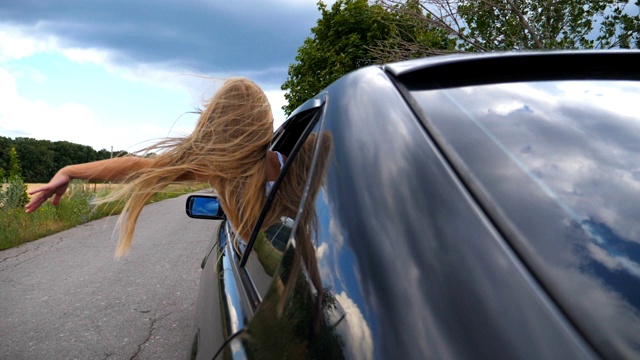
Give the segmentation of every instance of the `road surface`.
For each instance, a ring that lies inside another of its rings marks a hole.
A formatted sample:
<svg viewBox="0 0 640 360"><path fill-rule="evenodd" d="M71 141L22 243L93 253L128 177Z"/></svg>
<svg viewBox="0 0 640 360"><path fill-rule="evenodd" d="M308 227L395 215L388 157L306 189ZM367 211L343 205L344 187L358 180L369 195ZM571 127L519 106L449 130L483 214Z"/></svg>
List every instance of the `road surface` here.
<svg viewBox="0 0 640 360"><path fill-rule="evenodd" d="M200 273L200 266L208 240L218 226L216 221L188 219L184 211L186 195L146 206L140 217L130 255L120 260L114 258L117 235L115 228L117 216L101 219L18 247L0 252L0 359L189 359L194 332L193 314Z"/></svg>

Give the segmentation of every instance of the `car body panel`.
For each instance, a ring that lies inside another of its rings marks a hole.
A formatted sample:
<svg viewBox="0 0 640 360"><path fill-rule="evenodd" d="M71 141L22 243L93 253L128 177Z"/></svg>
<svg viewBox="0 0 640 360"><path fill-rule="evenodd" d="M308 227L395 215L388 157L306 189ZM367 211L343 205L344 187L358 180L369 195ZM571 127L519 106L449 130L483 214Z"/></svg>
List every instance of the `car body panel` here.
<svg viewBox="0 0 640 360"><path fill-rule="evenodd" d="M563 316L523 268L452 172L387 76L378 68L369 68L348 76L326 89L330 95L324 128L333 135L335 163L328 168L326 189L317 198L321 222L316 248L324 249L318 262L324 285L331 288L335 298L346 301L341 306L347 314L340 326L345 332L341 340L350 339L348 357L419 358L429 353L435 358L586 358L594 356ZM366 341L349 329L356 328L369 335ZM353 342L370 347L361 353ZM520 335L512 336L515 328Z"/></svg>
<svg viewBox="0 0 640 360"><path fill-rule="evenodd" d="M218 350L224 341L222 329L222 314L227 313L221 311L220 300L220 293L218 287L218 282L217 257L219 252L218 247L221 239L224 239L224 223L220 221L207 245L204 257L201 264L202 268L196 300L195 319L197 330L195 342L195 349L199 359L209 358L210 360Z"/></svg>
<svg viewBox="0 0 640 360"><path fill-rule="evenodd" d="M586 259L569 244L546 246L552 237L565 238L560 232L534 235L566 213L530 175L511 169L513 160L455 99L465 99L458 87L527 81L594 78L640 80L639 72L633 72L632 63L640 63L638 51L566 51L445 56L363 68L342 77L297 110L285 124L274 134L274 150L280 147L287 156L301 145L311 130L317 142L308 177L322 176L321 188L314 189L310 179L297 215L286 220L288 239L278 249L278 264L265 267L258 238L264 229L256 228L243 258L227 240L206 262L201 282L214 279L204 272L217 271L222 313L221 324L203 324L212 328L222 325L223 339L199 353L197 358L217 358L420 359L548 359L634 358L640 346L633 349L636 333L621 336L603 308L580 318L594 306L603 306L603 296L589 304L566 275L584 270L556 259ZM607 274L597 278L603 288L625 289L625 283L606 284L616 277ZM320 149L323 140L331 140L331 152L325 159ZM443 95L425 102L420 91ZM534 201L519 196L534 190ZM220 236L229 239L229 227L225 226ZM511 171L506 175L495 165L503 165ZM635 283L629 283L631 293L640 289ZM607 61L613 61L619 68L606 68ZM307 119L314 129L307 129L301 119ZM210 267L215 253L218 267ZM629 320L636 327L639 322L632 315ZM312 225L300 219L314 218ZM292 166L288 160L282 174ZM211 320L201 317L198 324Z"/></svg>

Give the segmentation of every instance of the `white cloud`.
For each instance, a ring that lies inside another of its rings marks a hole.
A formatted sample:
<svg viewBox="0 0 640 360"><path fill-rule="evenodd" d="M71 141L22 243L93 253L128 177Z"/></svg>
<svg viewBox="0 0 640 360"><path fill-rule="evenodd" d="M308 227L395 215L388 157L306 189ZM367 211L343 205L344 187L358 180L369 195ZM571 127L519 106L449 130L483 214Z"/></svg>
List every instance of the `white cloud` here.
<svg viewBox="0 0 640 360"><path fill-rule="evenodd" d="M131 120L127 126L117 125L103 113L103 109L93 108L78 102L71 98L63 103L57 102L54 106L47 97L33 98L27 93L19 93L21 78L37 82L45 81L49 74L32 65L26 65L21 60L37 54L59 54L77 64L96 64L114 76L134 83L143 83L150 86L187 93L192 101L182 111L187 112L197 108L217 90L219 81L234 76L260 77L277 70L272 68L247 71L242 74L219 73L215 74L196 74L174 64L158 62L150 63L123 61L127 55L117 53L118 49L80 48L71 46L52 35L44 35L40 26L30 26L16 27L0 24L0 123L0 135L13 137L22 136L58 141L63 140L92 146L97 149L114 147L115 150L135 151L151 142L141 143L142 140L157 139L166 136L184 135L192 130L193 122L180 119L173 128L163 128L160 123L131 114ZM276 84L258 84L264 89L272 106L274 117L274 130L286 120L282 107L286 102L283 91ZM104 99L104 103L109 103L110 99Z"/></svg>
<svg viewBox="0 0 640 360"><path fill-rule="evenodd" d="M17 95L15 80L11 74L1 68L0 69L0 104L5 106L0 107L0 111L8 104L12 102Z"/></svg>
<svg viewBox="0 0 640 360"><path fill-rule="evenodd" d="M57 42L55 38L51 37L39 38L27 36L20 29L4 26L0 30L0 63L2 63L12 59L20 59L34 54L55 47Z"/></svg>
<svg viewBox="0 0 640 360"><path fill-rule="evenodd" d="M15 76L0 67L0 131L11 136L29 137L37 139L46 139L52 141L65 141L92 146L97 150L114 146L114 150L123 150L134 151L151 143L141 143L141 139L157 139L169 135L173 136L190 132L190 127L178 127L171 130L148 124L133 124L128 128L117 128L110 126L92 109L84 105L69 101L56 106L51 105L41 100L34 100L22 96L17 92Z"/></svg>
<svg viewBox="0 0 640 360"><path fill-rule="evenodd" d="M636 102L640 93L640 88L634 82L617 82L614 86L610 83L593 81L594 82L580 82L575 81L571 82L563 82L558 85L558 90L562 91L563 96L562 101L566 103L574 102L575 98L567 96L573 94L581 94L580 105L587 104L591 105L597 109L607 109L615 113L632 118L636 118L638 113Z"/></svg>
<svg viewBox="0 0 640 360"><path fill-rule="evenodd" d="M327 252L329 248L328 245L328 243L324 242L316 249L316 256L319 263L323 261L322 260L324 256Z"/></svg>
<svg viewBox="0 0 640 360"><path fill-rule="evenodd" d="M75 136L72 129L85 128L92 128L96 126L95 119L90 109L81 105L69 102L57 107L53 107L40 100L30 100L18 95L15 78L8 72L0 68L0 128L30 137L41 139L64 140L81 143L86 143L81 137Z"/></svg>
<svg viewBox="0 0 640 360"><path fill-rule="evenodd" d="M498 105L494 108L492 108L492 111L496 112L497 114L505 116L510 114L512 112L522 108L524 105L523 103L516 101L510 101L508 102L504 102Z"/></svg>
<svg viewBox="0 0 640 360"><path fill-rule="evenodd" d="M593 243L588 243L587 248L592 258L608 269L611 272L623 270L629 274L638 278L640 278L640 265L634 261L624 256L614 256L608 251Z"/></svg>
<svg viewBox="0 0 640 360"><path fill-rule="evenodd" d="M64 140L85 144L87 139L76 135L73 129L95 128L97 124L91 110L84 106L72 102L68 102L56 107L51 106L40 100L31 100L20 96L17 91L15 78L7 71L0 69L0 124L0 128L30 137L41 139ZM104 134L103 128L99 133Z"/></svg>
<svg viewBox="0 0 640 360"><path fill-rule="evenodd" d="M63 48L59 50L64 56L73 61L81 64L84 63L91 63L107 65L108 64L109 54L106 50L95 49Z"/></svg>
<svg viewBox="0 0 640 360"><path fill-rule="evenodd" d="M274 130L278 128L282 124L286 118L282 107L287 103L284 97L285 91L281 90L272 90L264 89L271 106L273 114L274 120Z"/></svg>
<svg viewBox="0 0 640 360"><path fill-rule="evenodd" d="M348 358L369 359L373 359L373 342L371 330L368 325L357 304L344 292L336 295L336 299L346 314L345 320L347 324L346 328L342 326L336 328L347 345L344 347L350 351Z"/></svg>
<svg viewBox="0 0 640 360"><path fill-rule="evenodd" d="M121 125L115 126L95 109L76 103L72 99L57 106L47 104L45 99L31 99L18 93L16 82L22 77L43 81L47 77L34 67L15 67L9 72L10 65L0 63L0 135L13 137L21 136L54 141L66 141L91 146L98 150L104 148L118 150L136 151L158 139L168 136L182 136L192 131L194 122L183 119L176 120L177 126L164 128L152 122L144 123L149 119L137 118L125 127ZM177 73L147 66L140 66L136 68L126 68L110 64L106 53L94 50L82 50L66 49L59 52L77 62L90 62L99 64L112 73L133 83L142 82L154 87L183 91L191 95L191 103L185 112L198 108L204 100L211 96L217 88L216 82L209 78L185 73ZM275 128L281 125L285 117L281 108L285 102L283 90L265 90L274 111L274 124ZM21 54L33 53L37 47L29 46ZM46 48L51 52L51 47Z"/></svg>

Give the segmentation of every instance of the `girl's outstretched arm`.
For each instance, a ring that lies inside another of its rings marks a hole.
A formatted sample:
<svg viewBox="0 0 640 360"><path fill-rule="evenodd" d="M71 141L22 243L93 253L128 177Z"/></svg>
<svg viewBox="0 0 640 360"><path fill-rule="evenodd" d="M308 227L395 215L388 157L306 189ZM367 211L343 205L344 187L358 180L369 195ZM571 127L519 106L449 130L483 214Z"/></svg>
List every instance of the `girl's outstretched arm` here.
<svg viewBox="0 0 640 360"><path fill-rule="evenodd" d="M146 168L152 165L152 160L144 158L134 157L120 157L104 160L67 166L59 170L49 183L43 186L28 192L31 197L30 201L25 207L27 213L31 213L41 206L45 201L53 196L52 204L57 206L61 197L66 191L69 185L70 180L74 179L78 179L98 181L116 181L122 179L132 172Z"/></svg>

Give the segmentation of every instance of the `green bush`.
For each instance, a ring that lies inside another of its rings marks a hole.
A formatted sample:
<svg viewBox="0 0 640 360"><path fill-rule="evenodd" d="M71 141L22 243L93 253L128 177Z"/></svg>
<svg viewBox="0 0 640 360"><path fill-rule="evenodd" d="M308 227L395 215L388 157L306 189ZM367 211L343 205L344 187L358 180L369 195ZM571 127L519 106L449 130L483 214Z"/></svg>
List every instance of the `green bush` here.
<svg viewBox="0 0 640 360"><path fill-rule="evenodd" d="M18 208L21 208L28 203L29 199L27 192L27 186L19 175L13 175L8 180L8 184L5 189L0 190L0 205L5 211Z"/></svg>
<svg viewBox="0 0 640 360"><path fill-rule="evenodd" d="M85 182L78 180L72 180L68 191L57 206L52 206L49 200L32 213L26 214L23 206L29 200L22 179L16 179L8 184L5 190L0 191L0 250L11 248L76 226L102 217L119 214L123 207L124 203L107 203L96 206L91 203L96 197L110 191L109 189L97 190ZM190 187L182 186L174 187L170 186L166 192L162 192L153 197L150 202L154 202L175 197L205 188L202 186ZM27 196L26 201L21 194Z"/></svg>

